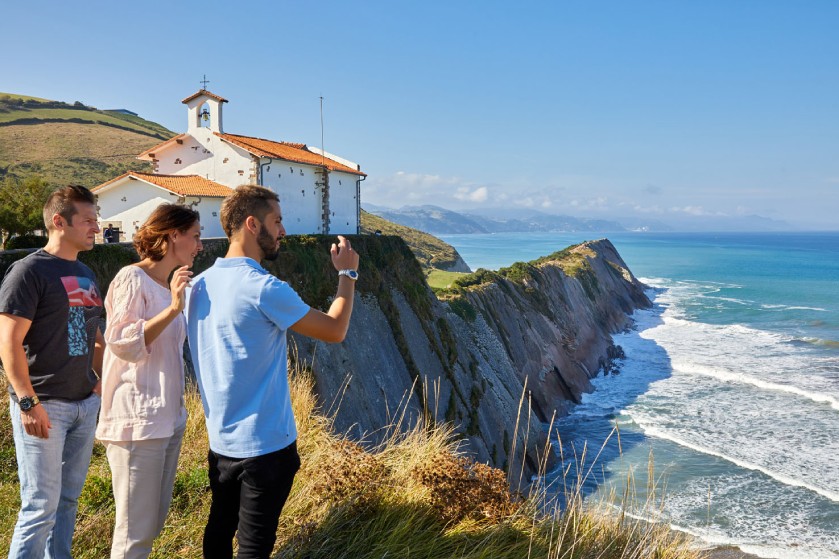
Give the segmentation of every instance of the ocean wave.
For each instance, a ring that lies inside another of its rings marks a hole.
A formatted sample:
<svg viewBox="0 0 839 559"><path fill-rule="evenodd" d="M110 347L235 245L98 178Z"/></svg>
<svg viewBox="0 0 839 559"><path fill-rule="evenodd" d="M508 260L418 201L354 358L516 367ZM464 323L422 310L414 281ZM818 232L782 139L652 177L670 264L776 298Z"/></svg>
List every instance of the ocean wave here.
<svg viewBox="0 0 839 559"><path fill-rule="evenodd" d="M819 307L799 306L780 304L761 304L761 309L772 310L808 310L822 312L829 312L829 310L824 308Z"/></svg>
<svg viewBox="0 0 839 559"><path fill-rule="evenodd" d="M839 411L839 398L827 394L805 390L795 386L766 381L746 374L734 372L721 368L709 367L681 361L673 361L673 369L681 372L711 377L727 382L733 382L751 385L761 389L793 394L821 404L827 404L833 409Z"/></svg>
<svg viewBox="0 0 839 559"><path fill-rule="evenodd" d="M729 297L724 297L705 294L700 294L699 297L706 299L711 299L721 301L728 302L744 306L752 305L756 302L751 300L733 298Z"/></svg>
<svg viewBox="0 0 839 559"><path fill-rule="evenodd" d="M813 492L834 502L839 502L839 492L828 490L781 473L775 472L769 469L726 454L722 452L690 442L670 433L663 429L646 424L641 421L635 421L647 436L669 441L703 454L717 457L743 468L759 472L779 482L789 486L802 488Z"/></svg>
<svg viewBox="0 0 839 559"><path fill-rule="evenodd" d="M818 338L810 337L803 337L799 338L795 338L793 341L801 342L813 345L828 347L833 348L839 348L839 340L834 340Z"/></svg>
<svg viewBox="0 0 839 559"><path fill-rule="evenodd" d="M717 335L721 341L735 343L741 348L744 347L741 342L731 340L731 336L738 336L743 338L743 342L753 346L757 340L766 343L781 343L793 341L795 338L787 334L757 329L741 324L718 325L694 321L669 314L664 314L661 318L665 326L681 327L695 330L705 338L709 333ZM651 313L646 309L640 312Z"/></svg>
<svg viewBox="0 0 839 559"><path fill-rule="evenodd" d="M794 545L786 546L780 546L749 544L740 544L738 546L743 552L767 559L834 559L839 556L835 551L824 549L802 549Z"/></svg>
<svg viewBox="0 0 839 559"><path fill-rule="evenodd" d="M826 549L803 548L793 542L786 545L782 543L770 544L759 544L747 543L728 536L697 527L689 527L671 522L667 522L668 527L672 530L686 534L702 542L695 546L701 550L709 550L713 548L725 546L735 547L746 553L766 559L830 559L836 557L836 553ZM654 514L640 514L628 511L624 507L609 503L608 507L632 519L653 524L662 522L660 511L653 511Z"/></svg>

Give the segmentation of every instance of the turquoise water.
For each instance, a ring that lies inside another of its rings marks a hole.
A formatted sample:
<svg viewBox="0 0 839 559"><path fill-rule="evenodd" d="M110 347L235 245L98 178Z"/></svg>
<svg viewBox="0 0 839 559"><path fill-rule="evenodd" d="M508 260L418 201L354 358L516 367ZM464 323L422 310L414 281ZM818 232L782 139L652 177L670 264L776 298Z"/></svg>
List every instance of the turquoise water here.
<svg viewBox="0 0 839 559"><path fill-rule="evenodd" d="M601 499L612 490L622 495L630 477L634 478L631 513L663 520L711 545L732 544L763 557L790 559L839 558L839 289L839 234L618 234L609 236L634 274L648 285L655 308L634 313L635 328L613 337L628 355L619 374L595 379L596 392L586 395L571 415L559 422L556 434L566 467L585 476L584 490L590 499ZM455 246L470 266L496 269L518 260L530 260L586 239L585 234L552 234L447 235L441 238ZM648 491L648 465L652 457L654 490ZM656 498L654 507L645 505L650 495ZM588 459L577 465L585 447ZM559 482L556 471L548 480Z"/></svg>

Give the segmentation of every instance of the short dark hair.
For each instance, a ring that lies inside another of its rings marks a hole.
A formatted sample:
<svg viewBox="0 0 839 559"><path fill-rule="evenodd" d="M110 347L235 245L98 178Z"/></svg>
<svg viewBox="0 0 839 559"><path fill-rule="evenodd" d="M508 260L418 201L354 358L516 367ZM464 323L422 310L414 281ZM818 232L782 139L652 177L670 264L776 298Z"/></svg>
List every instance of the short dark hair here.
<svg viewBox="0 0 839 559"><path fill-rule="evenodd" d="M45 203L43 210L43 217L45 226L49 232L54 228L52 221L53 216L57 214L64 218L68 223L72 223L72 217L78 212L74 203L88 203L94 205L96 204L96 199L92 192L83 186L77 185L69 185L67 186L58 188L49 195Z"/></svg>
<svg viewBox="0 0 839 559"><path fill-rule="evenodd" d="M167 249L167 235L176 231L185 232L200 219L200 213L188 207L172 204L161 204L151 214L134 235L133 244L141 258L149 258L154 261L159 261L165 256Z"/></svg>
<svg viewBox="0 0 839 559"><path fill-rule="evenodd" d="M279 201L279 196L269 189L258 185L249 184L237 187L234 192L225 198L221 206L220 219L223 230L229 238L243 226L248 216L252 216L262 221L270 210L270 201Z"/></svg>

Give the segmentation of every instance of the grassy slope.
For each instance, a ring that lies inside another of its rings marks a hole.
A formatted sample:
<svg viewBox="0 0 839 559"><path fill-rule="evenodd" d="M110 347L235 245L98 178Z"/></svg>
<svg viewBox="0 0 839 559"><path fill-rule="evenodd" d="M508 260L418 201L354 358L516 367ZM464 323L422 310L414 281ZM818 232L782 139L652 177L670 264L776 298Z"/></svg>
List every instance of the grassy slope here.
<svg viewBox="0 0 839 559"><path fill-rule="evenodd" d="M368 212L361 210L361 232L365 234L373 234L377 229L384 235L395 235L403 238L409 246L426 273L433 269L442 270L454 265L458 257L456 250L450 245L439 239L427 233L391 222Z"/></svg>
<svg viewBox="0 0 839 559"><path fill-rule="evenodd" d="M31 96L1 92L0 93L0 97L6 96L6 95L24 100L24 101L31 100L43 102L46 101L50 101L50 100L43 98Z"/></svg>
<svg viewBox="0 0 839 559"><path fill-rule="evenodd" d="M454 281L469 274L465 273L459 272L450 272L438 270L430 270L426 278L429 285L432 289L446 289L452 287Z"/></svg>
<svg viewBox="0 0 839 559"><path fill-rule="evenodd" d="M394 436L374 452L368 452L333 431L330 420L316 409L312 377L298 368L291 376L292 397L300 434L299 447L303 463L281 519L275 551L278 557L371 559L384 557L463 558L672 559L698 559L698 553L688 549L685 541L664 527L638 522L603 508L591 509L582 506L577 495L570 495L570 506L561 514L548 514L538 505L539 495L524 499L508 492L506 474L459 456L447 426L418 425L401 436ZM207 442L200 401L193 388L186 394L189 419L177 474L173 502L164 531L156 542L151 558L200 557L201 537L209 506L206 467ZM81 500L73 553L78 559L107 557L114 517L109 472L103 448L98 442ZM0 556L5 556L19 505L8 406L0 406Z"/></svg>
<svg viewBox="0 0 839 559"><path fill-rule="evenodd" d="M65 121L73 119L82 120L88 123L98 123L128 129L146 135L152 136L159 140L167 139L176 135L157 123L134 116L111 111L89 110L82 108L64 107L58 108L34 106L36 107L20 107L9 110L0 111L0 124L4 125L13 123L17 121L42 120L61 120ZM7 95L13 98L46 102L50 101L44 99L0 92L0 98Z"/></svg>
<svg viewBox="0 0 839 559"><path fill-rule="evenodd" d="M67 108L46 108L34 107L0 112L0 180L7 174L21 178L34 174L42 176L53 185L73 183L91 187L111 179L128 170L151 171L151 164L136 160L137 154L176 134L159 125L138 117L105 111L95 111ZM13 97L29 98L12 93Z"/></svg>

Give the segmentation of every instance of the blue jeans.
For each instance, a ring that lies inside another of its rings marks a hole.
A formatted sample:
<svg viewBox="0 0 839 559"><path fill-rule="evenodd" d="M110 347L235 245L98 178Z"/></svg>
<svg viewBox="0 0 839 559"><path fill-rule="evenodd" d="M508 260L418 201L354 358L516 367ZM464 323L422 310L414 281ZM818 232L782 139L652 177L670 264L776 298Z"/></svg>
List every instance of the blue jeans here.
<svg viewBox="0 0 839 559"><path fill-rule="evenodd" d="M19 405L11 399L10 409L20 484L21 507L10 546L9 559L70 559L72 539L75 525L78 498L82 490L89 467L100 400L99 396L93 394L80 401L48 400L41 403L48 414L51 426L48 439L43 439L26 434L21 422Z"/></svg>

